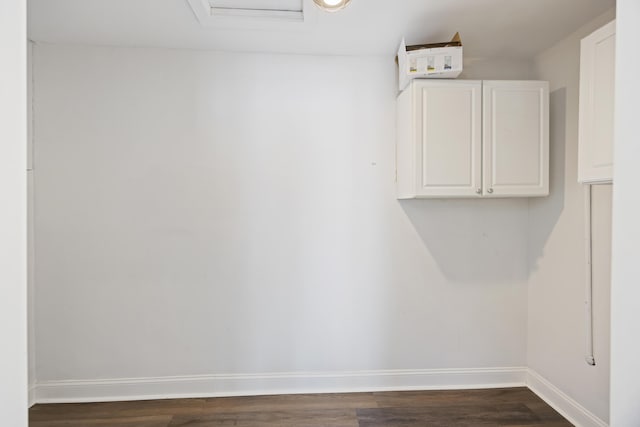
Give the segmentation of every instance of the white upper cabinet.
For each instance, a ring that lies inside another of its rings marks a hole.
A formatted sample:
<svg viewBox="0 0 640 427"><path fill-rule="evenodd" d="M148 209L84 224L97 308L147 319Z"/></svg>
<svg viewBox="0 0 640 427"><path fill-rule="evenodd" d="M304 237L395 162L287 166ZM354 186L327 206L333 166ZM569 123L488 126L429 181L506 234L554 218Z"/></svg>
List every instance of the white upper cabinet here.
<svg viewBox="0 0 640 427"><path fill-rule="evenodd" d="M548 94L548 83L537 81L483 81L483 190L485 195L508 197L515 196L545 196L549 194L548 182L549 170L548 153L549 149Z"/></svg>
<svg viewBox="0 0 640 427"><path fill-rule="evenodd" d="M615 80L615 20L601 28L582 40L581 47L580 76L579 149L579 160L578 181L584 183L612 183L613 175L614 106Z"/></svg>
<svg viewBox="0 0 640 427"><path fill-rule="evenodd" d="M454 81L444 84L433 81L418 80L413 82L411 88L403 92L399 99L399 104L403 104L399 111L398 124L402 123L405 143L398 145L398 160L407 166L406 170L398 167L399 180L405 188L399 188L404 197L471 197L481 190L481 81Z"/></svg>
<svg viewBox="0 0 640 427"><path fill-rule="evenodd" d="M502 197L522 197L548 195L548 82L516 81L414 80L408 88L399 95L397 108L397 198Z"/></svg>

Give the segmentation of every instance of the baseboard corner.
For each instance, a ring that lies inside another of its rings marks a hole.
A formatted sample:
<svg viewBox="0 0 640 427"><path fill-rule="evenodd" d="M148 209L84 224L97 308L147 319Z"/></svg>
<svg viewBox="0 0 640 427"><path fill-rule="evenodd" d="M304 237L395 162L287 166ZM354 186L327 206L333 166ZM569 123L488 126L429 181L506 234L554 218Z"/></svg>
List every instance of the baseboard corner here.
<svg viewBox="0 0 640 427"><path fill-rule="evenodd" d="M554 409L577 427L608 427L607 423L585 408L534 370L527 368L526 381L526 386Z"/></svg>

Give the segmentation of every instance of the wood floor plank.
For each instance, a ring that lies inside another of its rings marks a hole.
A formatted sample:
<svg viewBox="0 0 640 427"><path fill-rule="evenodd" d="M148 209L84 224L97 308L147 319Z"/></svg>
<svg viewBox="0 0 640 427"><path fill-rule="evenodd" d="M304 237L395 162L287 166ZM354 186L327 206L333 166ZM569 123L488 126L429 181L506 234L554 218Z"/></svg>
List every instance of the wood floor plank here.
<svg viewBox="0 0 640 427"><path fill-rule="evenodd" d="M373 394L379 407L416 407L450 405L465 405L481 403L489 403L493 402L498 403L534 403L543 402L532 392L526 388L523 387L519 388L484 389L474 390L454 390L434 391L382 392Z"/></svg>
<svg viewBox="0 0 640 427"><path fill-rule="evenodd" d="M32 427L167 427L173 418L170 414L163 416L128 417L103 418L97 419L93 418L61 420L37 421L30 421L29 426Z"/></svg>
<svg viewBox="0 0 640 427"><path fill-rule="evenodd" d="M538 398L538 401L530 402L526 403L527 407L533 411L540 419L549 425L558 424L565 426L569 426L573 425L570 423L561 415L541 399Z"/></svg>
<svg viewBox="0 0 640 427"><path fill-rule="evenodd" d="M529 425L533 423L539 423L540 419L528 408L523 404L499 403L494 405L488 404L476 404L465 406L461 405L418 407L363 409L357 411L360 427L402 427L431 425L436 426L492 426L515 425Z"/></svg>
<svg viewBox="0 0 640 427"><path fill-rule="evenodd" d="M352 409L342 410L299 410L277 411L239 412L231 412L202 416L175 416L169 427L187 426L192 427L214 427L223 426L246 427L359 427L356 415L356 410Z"/></svg>
<svg viewBox="0 0 640 427"><path fill-rule="evenodd" d="M205 399L169 399L167 400L156 400L124 402L83 403L73 404L57 404L35 405L30 411L30 420L34 421L45 420L68 420L94 418L98 419L107 418L141 417L148 416L168 415L201 413L204 407Z"/></svg>
<svg viewBox="0 0 640 427"><path fill-rule="evenodd" d="M248 397L235 397L215 398L207 399L204 406L204 411L209 413L224 412L246 412L298 410L302 408L306 410L341 409L373 408L377 407L377 402L372 393L347 393L343 394L315 394L283 395Z"/></svg>

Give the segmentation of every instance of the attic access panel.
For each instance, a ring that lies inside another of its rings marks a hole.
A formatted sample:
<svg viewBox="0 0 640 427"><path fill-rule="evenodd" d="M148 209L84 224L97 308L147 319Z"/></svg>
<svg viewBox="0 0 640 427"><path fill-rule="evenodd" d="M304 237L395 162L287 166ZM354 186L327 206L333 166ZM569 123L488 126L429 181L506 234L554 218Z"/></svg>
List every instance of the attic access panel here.
<svg viewBox="0 0 640 427"><path fill-rule="evenodd" d="M263 24L297 24L305 22L305 16L309 10L309 0L187 0L199 21L204 26L223 26L244 27L248 25Z"/></svg>
<svg viewBox="0 0 640 427"><path fill-rule="evenodd" d="M240 16L288 20L304 20L302 0L209 0L212 15L230 16Z"/></svg>

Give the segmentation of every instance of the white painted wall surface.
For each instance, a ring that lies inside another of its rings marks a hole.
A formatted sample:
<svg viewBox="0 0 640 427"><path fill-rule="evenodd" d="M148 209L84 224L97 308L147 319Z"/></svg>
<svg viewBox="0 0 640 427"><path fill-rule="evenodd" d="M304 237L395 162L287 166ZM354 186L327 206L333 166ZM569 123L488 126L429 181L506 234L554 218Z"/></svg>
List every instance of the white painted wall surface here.
<svg viewBox="0 0 640 427"><path fill-rule="evenodd" d="M0 412L3 425L14 427L27 427L27 305L26 266L27 239L26 234L26 131L27 127L26 116L26 2L21 0L0 1L0 212L0 335L2 342L0 353Z"/></svg>
<svg viewBox="0 0 640 427"><path fill-rule="evenodd" d="M640 85L638 78L640 71L640 59L637 54L637 42L640 38L640 3L635 0L618 0L617 49L625 54L616 56L616 132L614 162L614 203L612 305L611 416L611 427L626 427L637 426L640 422L640 370L637 365L640 358L640 323L638 305L640 300L638 242L640 238L640 194L638 187L640 172L637 162L640 155L638 124L638 100L640 96Z"/></svg>
<svg viewBox="0 0 640 427"><path fill-rule="evenodd" d="M33 42L28 42L27 59L27 152L27 261L27 287L28 339L28 352L29 356L28 365L29 389L29 402L31 406L34 402L34 395L36 379L35 368L36 368L35 359L36 354L35 345L35 282L34 278L35 272L34 264L35 260L34 212L33 146L32 111L33 113L33 87L32 60Z"/></svg>
<svg viewBox="0 0 640 427"><path fill-rule="evenodd" d="M38 381L112 379L137 377L284 372L349 372L365 370L503 367L523 367L526 359L527 200L396 201L394 184L395 68L392 58L290 56L93 47L67 47L42 44L35 49L37 365ZM527 78L520 63L511 78Z"/></svg>
<svg viewBox="0 0 640 427"><path fill-rule="evenodd" d="M611 231L611 186L595 187L593 197L594 340L596 367L586 365L586 330L584 309L585 281L584 189L577 181L579 74L580 39L615 18L615 12L611 11L596 19L566 39L539 55L535 60L536 78L550 81L551 127L551 196L545 199L529 199L529 259L530 267L528 313L528 367L599 419L607 422L609 415L609 306Z"/></svg>

